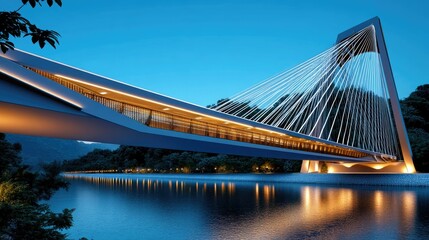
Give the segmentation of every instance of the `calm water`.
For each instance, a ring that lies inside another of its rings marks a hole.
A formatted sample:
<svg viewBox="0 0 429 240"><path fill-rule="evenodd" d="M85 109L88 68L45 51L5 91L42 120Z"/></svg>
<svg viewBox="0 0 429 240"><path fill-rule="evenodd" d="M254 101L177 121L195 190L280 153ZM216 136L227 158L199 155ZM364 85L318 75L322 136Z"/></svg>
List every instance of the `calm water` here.
<svg viewBox="0 0 429 240"><path fill-rule="evenodd" d="M422 188L386 188L318 186L314 185L219 181L219 182L171 180L167 179L148 179L143 176L114 174L116 175L90 175L70 178L71 185L68 191L59 191L50 202L53 209L57 211L65 207L76 208L74 215L74 227L68 231L69 237L75 240L84 236L91 239L279 239L429 239L429 190Z"/></svg>

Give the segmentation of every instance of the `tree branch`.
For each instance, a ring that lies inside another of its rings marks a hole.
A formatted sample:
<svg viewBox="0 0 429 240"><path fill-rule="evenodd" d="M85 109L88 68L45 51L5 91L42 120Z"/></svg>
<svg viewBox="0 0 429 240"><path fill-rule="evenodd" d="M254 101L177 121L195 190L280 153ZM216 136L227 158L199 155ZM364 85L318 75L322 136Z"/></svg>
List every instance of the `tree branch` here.
<svg viewBox="0 0 429 240"><path fill-rule="evenodd" d="M27 4L25 3L23 4L16 10L13 12L17 12L21 10L22 8L23 7Z"/></svg>

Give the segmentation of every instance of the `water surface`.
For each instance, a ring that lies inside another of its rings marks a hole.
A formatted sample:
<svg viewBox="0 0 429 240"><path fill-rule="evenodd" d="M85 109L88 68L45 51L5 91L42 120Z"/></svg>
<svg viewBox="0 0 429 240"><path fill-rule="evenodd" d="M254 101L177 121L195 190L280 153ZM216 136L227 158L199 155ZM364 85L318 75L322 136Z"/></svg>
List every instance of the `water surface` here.
<svg viewBox="0 0 429 240"><path fill-rule="evenodd" d="M90 239L382 239L424 239L429 237L429 198L429 191L425 188L361 187L344 187L298 184L255 182L201 181L186 181L178 179L148 178L143 175L107 174L102 175L78 175L68 178L72 182L68 191L60 191L49 201L54 211L59 211L63 208L75 208L74 217L74 226L67 232L73 240L84 236Z"/></svg>

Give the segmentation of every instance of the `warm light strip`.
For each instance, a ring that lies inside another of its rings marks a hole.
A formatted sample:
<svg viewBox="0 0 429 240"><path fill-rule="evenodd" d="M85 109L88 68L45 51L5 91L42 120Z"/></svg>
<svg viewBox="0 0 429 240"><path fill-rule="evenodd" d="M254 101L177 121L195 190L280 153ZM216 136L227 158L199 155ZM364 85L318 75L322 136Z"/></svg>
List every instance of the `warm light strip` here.
<svg viewBox="0 0 429 240"><path fill-rule="evenodd" d="M54 74L55 76L83 84L84 84L102 89L112 92L138 99L145 101L150 102L179 110L190 113L203 116L225 122L230 122L234 124L242 126L248 128L253 128L267 132L272 133L277 133L277 132L270 130L258 127L255 127L248 125L227 120L209 115L193 111L175 106L163 103L131 94L117 90L102 86L84 81L80 80L70 77L59 74ZM298 140L303 141L302 138L294 137L284 134L287 136L298 139Z"/></svg>
<svg viewBox="0 0 429 240"><path fill-rule="evenodd" d="M340 164L342 165L348 168L349 168L357 164L358 163L342 163L344 164Z"/></svg>
<svg viewBox="0 0 429 240"><path fill-rule="evenodd" d="M258 127L255 127L255 129L264 131L272 134L273 132L274 134L274 131L262 128Z"/></svg>
<svg viewBox="0 0 429 240"><path fill-rule="evenodd" d="M369 163L347 163L339 164L345 167L350 168L356 165L361 165L372 168L378 170L382 169L389 166L396 165L400 164L400 162L396 162L382 163L371 163L367 162Z"/></svg>
<svg viewBox="0 0 429 240"><path fill-rule="evenodd" d="M5 74L18 80L27 84L51 95L79 108L82 109L83 107L79 104L63 96L49 90L44 87L34 83L34 82L26 80L26 79L9 72L7 70L3 69L1 69L1 72L5 73Z"/></svg>
<svg viewBox="0 0 429 240"><path fill-rule="evenodd" d="M189 110L175 106L159 102L149 99L138 96L113 89L102 86L73 78L58 74L54 74L55 76L67 79L72 81L77 82L95 87L127 96L150 102L161 105L171 108L177 109L182 111L187 112L194 114L203 116L221 121L228 122L229 122L249 128L253 128L253 126L248 125L235 122L231 122L230 120L227 120L212 116Z"/></svg>

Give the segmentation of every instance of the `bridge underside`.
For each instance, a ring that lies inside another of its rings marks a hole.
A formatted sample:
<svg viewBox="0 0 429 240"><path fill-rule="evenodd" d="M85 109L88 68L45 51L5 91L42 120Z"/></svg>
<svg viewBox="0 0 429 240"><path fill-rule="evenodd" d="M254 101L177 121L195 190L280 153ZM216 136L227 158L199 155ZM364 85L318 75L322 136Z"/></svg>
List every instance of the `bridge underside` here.
<svg viewBox="0 0 429 240"><path fill-rule="evenodd" d="M0 122L0 132L29 135L102 142L160 148L228 154L261 157L268 157L292 160L312 159L314 161L304 160L302 172L312 173L323 171L321 161L326 164L328 173L343 172L407 172L403 162L380 163L359 163L359 159L346 159L336 156L323 155L300 151L238 142L229 140L209 141L218 139L200 139L194 136L169 136L164 129L159 132L141 132L86 114L71 108L66 107L62 110L54 110L31 106L25 106L12 103L0 102L0 111L2 115Z"/></svg>
<svg viewBox="0 0 429 240"><path fill-rule="evenodd" d="M17 86L13 87L0 80L0 132L80 140L128 145L194 151L262 157L296 160L307 159L327 161L351 161L355 162L368 160L341 157L332 155L315 153L289 149L208 137L153 128L139 124L138 129L134 126L126 126L83 112L75 107L47 96L43 93L24 88L17 92ZM5 100L13 89L13 95L20 95L17 101ZM25 99L33 99L29 105L19 101L20 98Z"/></svg>
<svg viewBox="0 0 429 240"><path fill-rule="evenodd" d="M0 111L2 115L0 119L0 132L71 139L150 147L194 151L261 157L268 157L292 160L312 159L303 161L301 172L306 173L315 173L324 171L322 164L326 164L327 173L354 172L406 172L406 168L403 162L392 162L388 163L376 162L358 162L366 160L352 159L345 159L341 157L317 154L301 151L244 143L228 140L215 141L218 139L202 139L197 136L169 136L167 131L163 130L146 132L134 130L81 112L66 105L60 110L57 102L52 103L57 106L55 110L40 106L36 107L37 103L34 100L32 106L25 106L21 104L2 102L0 104ZM5 91L0 93L2 96L6 95ZM3 85L0 89L7 89Z"/></svg>

